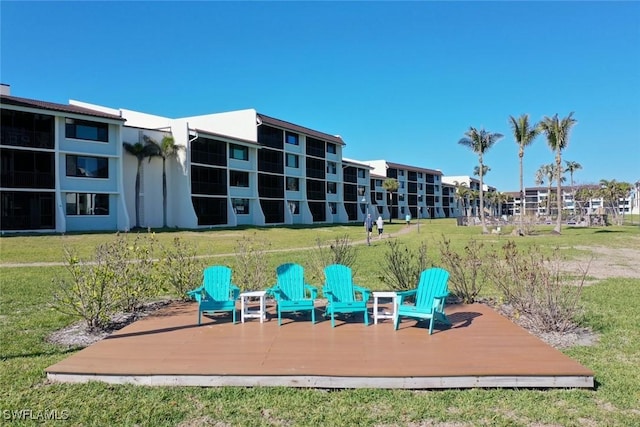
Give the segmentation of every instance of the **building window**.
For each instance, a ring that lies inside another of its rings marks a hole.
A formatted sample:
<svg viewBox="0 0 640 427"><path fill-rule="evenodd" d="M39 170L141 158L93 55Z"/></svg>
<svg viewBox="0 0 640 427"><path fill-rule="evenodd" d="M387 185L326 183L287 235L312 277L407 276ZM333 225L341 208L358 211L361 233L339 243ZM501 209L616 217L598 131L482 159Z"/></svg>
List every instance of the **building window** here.
<svg viewBox="0 0 640 427"><path fill-rule="evenodd" d="M400 189L404 189L405 188L405 184L402 180L402 182L399 182L399 187Z"/></svg>
<svg viewBox="0 0 640 427"><path fill-rule="evenodd" d="M81 215L109 215L109 194L77 193L66 193L66 214L70 216Z"/></svg>
<svg viewBox="0 0 640 427"><path fill-rule="evenodd" d="M66 118L66 137L68 138L104 142L108 142L108 124L96 122Z"/></svg>
<svg viewBox="0 0 640 427"><path fill-rule="evenodd" d="M357 169L357 174L358 178L365 178L365 171L366 170L358 168L360 169Z"/></svg>
<svg viewBox="0 0 640 427"><path fill-rule="evenodd" d="M295 145L299 145L299 135L291 132L286 132L286 143L289 144Z"/></svg>
<svg viewBox="0 0 640 427"><path fill-rule="evenodd" d="M327 143L327 153L336 154L337 151L336 146L335 144L331 143Z"/></svg>
<svg viewBox="0 0 640 427"><path fill-rule="evenodd" d="M106 178L108 178L108 158L92 157L88 156L66 155L66 176L75 177Z"/></svg>
<svg viewBox="0 0 640 427"><path fill-rule="evenodd" d="M229 151L229 157L233 159L240 160L248 161L248 147L234 144L230 144Z"/></svg>
<svg viewBox="0 0 640 427"><path fill-rule="evenodd" d="M404 170L399 170L398 172L398 176L399 176L403 177L404 175Z"/></svg>
<svg viewBox="0 0 640 427"><path fill-rule="evenodd" d="M420 180L421 178L422 180L423 176L422 172L418 172L418 173L417 175Z"/></svg>
<svg viewBox="0 0 640 427"><path fill-rule="evenodd" d="M246 215L250 213L249 208L249 199L234 198L234 199L230 200L232 201L232 205L235 213L239 215Z"/></svg>
<svg viewBox="0 0 640 427"><path fill-rule="evenodd" d="M359 197L364 196L366 190L365 187L359 186L357 190L358 194Z"/></svg>
<svg viewBox="0 0 640 427"><path fill-rule="evenodd" d="M382 187L383 183L383 181L378 179L376 179L375 182L375 186L378 187Z"/></svg>
<svg viewBox="0 0 640 427"><path fill-rule="evenodd" d="M337 166L335 162L327 162L327 173L330 174L336 174L337 172Z"/></svg>
<svg viewBox="0 0 640 427"><path fill-rule="evenodd" d="M299 178L293 177L287 177L286 180L286 187L288 191L299 191Z"/></svg>
<svg viewBox="0 0 640 427"><path fill-rule="evenodd" d="M337 212L337 203L335 202L330 202L328 203L329 209L331 214L336 214Z"/></svg>
<svg viewBox="0 0 640 427"><path fill-rule="evenodd" d="M383 200L383 193L381 192L376 192L375 195L375 199L380 201Z"/></svg>
<svg viewBox="0 0 640 427"><path fill-rule="evenodd" d="M230 185L234 187L249 187L249 172L245 172L230 170Z"/></svg>
<svg viewBox="0 0 640 427"><path fill-rule="evenodd" d="M289 167L294 168L298 168L299 166L299 159L297 155L287 153L286 156L286 166Z"/></svg>
<svg viewBox="0 0 640 427"><path fill-rule="evenodd" d="M337 186L336 182L327 182L327 193L330 194L336 194L337 192Z"/></svg>

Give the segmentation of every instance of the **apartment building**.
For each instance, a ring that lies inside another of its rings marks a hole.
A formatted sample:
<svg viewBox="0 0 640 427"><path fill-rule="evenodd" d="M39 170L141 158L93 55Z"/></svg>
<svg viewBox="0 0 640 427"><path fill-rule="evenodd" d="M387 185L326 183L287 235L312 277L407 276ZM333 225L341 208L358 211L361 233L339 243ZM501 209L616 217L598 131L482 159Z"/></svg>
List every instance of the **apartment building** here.
<svg viewBox="0 0 640 427"><path fill-rule="evenodd" d="M458 176L443 176L442 181L448 186L449 196L451 198L451 194L455 195L455 209L456 217L464 216L471 217L479 216L480 209L479 200L477 197L460 197L457 190L459 186L463 186L476 193L480 191L480 180L466 175L460 175Z"/></svg>
<svg viewBox="0 0 640 427"><path fill-rule="evenodd" d="M371 173L371 199L375 201L378 212L385 218L404 219L408 213L413 218L441 218L446 217L442 199L442 171L390 162L386 160L370 160L362 162L370 165L373 169ZM397 191L387 194L382 185L384 180L390 178L396 179L398 183Z"/></svg>
<svg viewBox="0 0 640 427"><path fill-rule="evenodd" d="M461 216L454 184L443 182L442 171L380 160L362 161L343 157L345 143L341 137L275 118L250 109L178 118L165 117L121 108L114 108L73 100L67 105L11 96L9 87L5 85L0 99L2 135L1 232L49 231L128 230L135 227L148 228L173 227L191 229L248 225L279 225L362 222L367 214L403 220L408 213L413 218L440 218ZM165 137L172 141L174 151L165 157L134 155L128 151L132 147L161 142ZM382 185L387 178L397 179L399 189L389 195ZM477 182L469 178L472 188Z"/></svg>
<svg viewBox="0 0 640 427"><path fill-rule="evenodd" d="M130 225L124 194L122 167L122 117L72 105L63 105L11 96L9 87L3 84L0 96L1 126L0 148L1 156L1 181L0 185L1 213L0 224L2 231L27 231L106 230L125 229Z"/></svg>
<svg viewBox="0 0 640 427"><path fill-rule="evenodd" d="M8 91L2 95L2 231L43 231L128 230L134 227L157 227L202 228L222 226L331 223L362 221L371 205L369 188L371 167L358 161L342 159L342 151L345 144L341 137L311 129L265 115L251 109L174 119L123 109L117 109L71 100L69 106L9 96ZM140 158L123 149L123 143L133 146L162 141L164 137L170 137L176 148L173 156ZM163 181L167 184L165 201ZM136 180L140 188L136 195Z"/></svg>
<svg viewBox="0 0 640 427"><path fill-rule="evenodd" d="M525 192L524 211L526 215L543 216L557 215L557 210L555 202L557 189L553 187L550 189L546 187L525 187ZM574 195L572 187L562 187L562 208L564 212L589 214L602 213L613 207L607 205L602 197L594 197L589 200L581 202L574 200ZM618 214L640 213L638 206L640 202L637 197L637 188L633 188L629 197L620 199L615 207ZM509 197L504 209L511 215L520 215L522 203L521 202L520 192L506 192ZM548 207L549 196L551 198L549 212ZM600 188L596 185L591 185L595 189Z"/></svg>

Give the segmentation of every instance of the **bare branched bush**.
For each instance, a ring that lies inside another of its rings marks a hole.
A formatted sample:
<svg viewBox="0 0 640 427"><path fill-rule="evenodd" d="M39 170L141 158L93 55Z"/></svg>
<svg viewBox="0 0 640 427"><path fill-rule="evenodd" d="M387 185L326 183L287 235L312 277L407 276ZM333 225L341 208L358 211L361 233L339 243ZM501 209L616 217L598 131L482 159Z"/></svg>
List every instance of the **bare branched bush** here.
<svg viewBox="0 0 640 427"><path fill-rule="evenodd" d="M81 262L71 249L65 248L65 263L71 280L57 277L52 280L55 287L53 302L54 308L63 313L79 316L85 320L89 329L99 329L108 327L110 316L118 311L133 312L141 308L144 303L157 294L155 267L153 257L154 236L150 234L144 237L138 234L130 244L125 236L118 233L113 241L98 245L95 252L95 261L90 263Z"/></svg>
<svg viewBox="0 0 640 427"><path fill-rule="evenodd" d="M511 235L521 235L519 236L533 235L537 233L536 227L539 221L537 217L533 215L526 215L522 218L518 217L520 216L514 217L514 222L515 227Z"/></svg>
<svg viewBox="0 0 640 427"><path fill-rule="evenodd" d="M197 252L195 247L191 246L181 238L175 237L170 247L161 247L161 260L157 264L157 270L160 282L164 285L164 290L172 293L179 298L183 300L190 300L186 292L199 286L202 278L204 263L196 257Z"/></svg>
<svg viewBox="0 0 640 427"><path fill-rule="evenodd" d="M415 289L418 284L421 272L427 268L433 266L427 255L427 243L422 241L417 251L411 250L405 245L395 240L386 240L387 250L384 259L381 280L392 289L397 290L406 290Z"/></svg>
<svg viewBox="0 0 640 427"><path fill-rule="evenodd" d="M104 246L96 251L96 262L92 264L86 263L79 259L73 250L65 247L64 252L66 269L71 279L56 277L52 279L54 290L52 306L58 311L65 314L81 317L86 323L87 329L92 330L101 329L107 326L111 314L113 314L118 306L118 299L115 293L117 280L115 272L108 264Z"/></svg>
<svg viewBox="0 0 640 427"><path fill-rule="evenodd" d="M311 252L310 264L311 276L316 280L320 282L324 282L324 271L325 267L334 264L342 264L354 269L356 258L356 250L347 234L335 238L333 242L328 244L324 243L318 238L316 238L316 248Z"/></svg>
<svg viewBox="0 0 640 427"><path fill-rule="evenodd" d="M568 332L576 329L576 318L582 313L581 296L588 269L588 265L583 269L577 284L568 284L568 277L561 272L561 257L557 248L551 257L545 257L537 246L531 247L523 251L519 251L514 241L509 241L503 245L502 256L496 256L491 259L487 277L502 291L504 302L512 306L518 316L525 316L525 320L531 328L543 332Z"/></svg>
<svg viewBox="0 0 640 427"><path fill-rule="evenodd" d="M264 289L270 286L273 274L268 268L267 253L270 247L270 243L264 240L259 239L254 235L250 237L244 236L237 242L235 250L236 267L234 269L234 282L242 291L246 291L260 289Z"/></svg>
<svg viewBox="0 0 640 427"><path fill-rule="evenodd" d="M484 244L473 239L468 242L462 253L455 252L451 247L450 241L443 236L443 240L440 243L441 260L444 268L450 272L449 281L449 286L455 295L461 299L463 303L474 303L480 292L485 280L484 257L482 251Z"/></svg>

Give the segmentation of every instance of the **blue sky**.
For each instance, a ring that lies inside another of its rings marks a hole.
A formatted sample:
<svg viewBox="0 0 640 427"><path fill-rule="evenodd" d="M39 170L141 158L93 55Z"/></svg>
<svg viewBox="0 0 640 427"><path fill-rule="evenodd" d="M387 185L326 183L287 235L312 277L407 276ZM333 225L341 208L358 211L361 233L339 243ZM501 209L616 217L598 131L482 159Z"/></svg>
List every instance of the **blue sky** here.
<svg viewBox="0 0 640 427"><path fill-rule="evenodd" d="M640 179L640 2L16 2L4 0L0 3L1 35L1 82L11 85L11 95L67 104L70 99L171 117L180 117L249 108L270 116L343 137L347 144L343 156L360 160L377 159L442 170L445 175L472 175L478 157L457 142L471 126L505 134L484 157L491 169L484 180L502 191L516 191L519 185L517 148L507 118L527 112L534 121L557 113L561 118L573 111L577 120L562 158L580 163L584 167L573 176L577 183L596 183L601 179L635 182ZM525 151L525 185L533 186L536 169L555 158L542 135Z"/></svg>

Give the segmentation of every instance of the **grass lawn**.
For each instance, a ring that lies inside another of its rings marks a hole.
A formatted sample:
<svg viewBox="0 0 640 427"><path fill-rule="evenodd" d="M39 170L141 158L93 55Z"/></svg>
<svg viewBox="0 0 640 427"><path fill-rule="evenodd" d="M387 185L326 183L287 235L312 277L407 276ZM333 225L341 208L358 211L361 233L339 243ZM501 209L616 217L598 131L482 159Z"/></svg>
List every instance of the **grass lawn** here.
<svg viewBox="0 0 640 427"><path fill-rule="evenodd" d="M585 288L583 298L587 311L581 322L600 334L595 346L570 348L564 352L595 372L596 390L516 390L493 389L418 391L362 389L333 391L279 388L210 388L117 386L95 383L77 385L48 383L43 370L77 351L47 343L46 335L76 321L51 309L51 278L65 273L64 267L55 265L13 267L14 263L61 262L63 246L71 246L87 259L91 258L96 245L112 238L109 234L73 234L62 236L13 236L0 238L0 303L0 418L9 425L34 425L34 418L56 415L66 420L46 422L63 425L225 426L248 425L314 425L333 426L352 425L475 426L479 425L530 426L640 426L640 278L608 278ZM225 263L233 266L235 241L243 235L254 236L270 242L269 265L274 268L281 262L290 261L305 265L318 239L326 243L345 235L360 243L366 237L361 225L331 227L235 229L157 232L158 239L167 243L179 236L193 243L207 264ZM605 228L564 228L561 236L551 235L552 226L542 227L537 235L513 238L521 246L537 244L549 251L559 246L567 258L583 256L585 246L640 249L640 229L637 225ZM412 248L426 241L431 259L438 263L438 245L444 235L457 248L462 248L471 238L482 240L487 246L500 245L512 237L505 235L481 235L478 227L458 227L450 220L426 220L409 232L400 235L404 223L387 224L384 229ZM379 273L386 248L384 241L373 240L372 247L357 244L356 281L373 289L386 289ZM482 292L488 296L496 292L489 284Z"/></svg>

